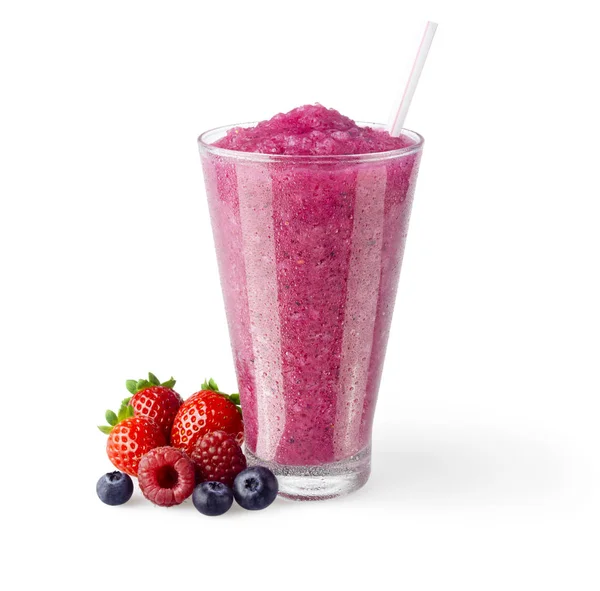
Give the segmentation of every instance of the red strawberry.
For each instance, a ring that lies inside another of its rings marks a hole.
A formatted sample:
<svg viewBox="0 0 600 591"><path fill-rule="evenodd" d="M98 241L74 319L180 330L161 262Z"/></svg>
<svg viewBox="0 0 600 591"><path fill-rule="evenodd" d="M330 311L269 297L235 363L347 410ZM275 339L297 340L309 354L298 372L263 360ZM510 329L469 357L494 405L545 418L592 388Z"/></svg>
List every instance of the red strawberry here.
<svg viewBox="0 0 600 591"><path fill-rule="evenodd" d="M162 446L166 443L165 437L159 426L150 418L142 416L134 416L134 408L128 404L129 399L125 399L117 415L110 410L105 413L109 425L98 427L103 433L108 434L107 453L110 460L116 468L132 476L137 476L139 462L143 455L155 447Z"/></svg>
<svg viewBox="0 0 600 591"><path fill-rule="evenodd" d="M203 435L189 455L196 465L197 482L212 481L218 481L232 488L235 476L247 467L246 459L240 447L234 437L223 431L217 431Z"/></svg>
<svg viewBox="0 0 600 591"><path fill-rule="evenodd" d="M234 436L238 444L243 443L243 424L239 403L239 394L228 395L218 391L218 385L211 379L202 385L202 390L194 394L183 403L178 412L173 423L171 434L171 445L183 450L187 453L191 453L199 439L207 433L220 430Z"/></svg>
<svg viewBox="0 0 600 591"><path fill-rule="evenodd" d="M182 451L169 446L164 446L149 451L141 460L139 464L138 482L143 495L152 502L161 506L173 506L181 503L192 494L195 484L195 476L194 465L190 458Z"/></svg>
<svg viewBox="0 0 600 591"><path fill-rule="evenodd" d="M183 402L181 396L172 389L176 382L173 378L161 384L157 377L153 373L148 373L148 380L127 380L126 386L132 395L129 404L135 409L135 416L147 416L156 422L163 432L168 443L173 422L179 408Z"/></svg>

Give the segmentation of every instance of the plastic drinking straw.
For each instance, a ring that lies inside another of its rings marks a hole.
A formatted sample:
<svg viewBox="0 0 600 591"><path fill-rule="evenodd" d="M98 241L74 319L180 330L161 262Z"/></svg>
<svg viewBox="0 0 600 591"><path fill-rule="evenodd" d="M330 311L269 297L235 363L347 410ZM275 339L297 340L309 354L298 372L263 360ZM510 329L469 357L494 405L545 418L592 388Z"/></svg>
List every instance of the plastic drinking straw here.
<svg viewBox="0 0 600 591"><path fill-rule="evenodd" d="M428 21L410 74L402 97L399 103L396 111L389 122L388 129L391 136L400 136L402 128L422 71L437 28L437 23Z"/></svg>

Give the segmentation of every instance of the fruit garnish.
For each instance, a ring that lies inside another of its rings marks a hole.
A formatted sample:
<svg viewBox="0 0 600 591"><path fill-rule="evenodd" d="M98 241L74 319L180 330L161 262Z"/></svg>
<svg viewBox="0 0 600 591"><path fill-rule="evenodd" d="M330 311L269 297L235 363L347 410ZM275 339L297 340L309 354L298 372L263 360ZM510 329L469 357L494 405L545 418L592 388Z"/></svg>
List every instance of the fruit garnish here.
<svg viewBox="0 0 600 591"><path fill-rule="evenodd" d="M116 425L125 419L134 416L134 410L129 403L131 398L126 398L121 403L118 413L116 413L111 410L107 410L105 414L105 418L108 424L109 425L104 425L98 426L98 429L105 434L110 434Z"/></svg>
<svg viewBox="0 0 600 591"><path fill-rule="evenodd" d="M169 507L181 503L192 494L195 484L195 473L193 463L185 453L178 449L168 446L153 449L143 456L139 464L138 479L141 491L145 497L156 505Z"/></svg>
<svg viewBox="0 0 600 591"><path fill-rule="evenodd" d="M195 487L192 496L192 500L195 507L200 513L209 516L216 516L221 515L228 511L233 503L233 494L232 489L220 482L208 481L199 484Z"/></svg>
<svg viewBox="0 0 600 591"><path fill-rule="evenodd" d="M129 399L124 399L118 413L108 410L105 415L108 425L98 427L103 433L108 434L107 447L107 454L110 460L116 468L132 476L137 476L139 462L143 455L154 448L165 445L166 441L165 435L157 424L150 418L143 416L134 416L134 409L129 403Z"/></svg>
<svg viewBox="0 0 600 591"><path fill-rule="evenodd" d="M124 504L131 498L134 489L133 482L130 476L119 471L104 474L98 481L96 487L96 491L98 496L103 503L113 506Z"/></svg>
<svg viewBox="0 0 600 591"><path fill-rule="evenodd" d="M134 408L136 416L147 416L159 425L165 436L166 441L168 442L174 418L183 401L181 397L173 388L176 382L174 378L161 383L155 374L148 372L148 380L126 380L126 387L132 395L129 404Z"/></svg>
<svg viewBox="0 0 600 591"><path fill-rule="evenodd" d="M171 432L171 445L180 449L190 454L201 437L208 433L216 431L224 431L233 436L238 444L243 443L243 422L240 410L235 401L239 398L234 395L228 395L220 391L212 378L202 384L202 389L194 394L181 405L174 420Z"/></svg>
<svg viewBox="0 0 600 591"><path fill-rule="evenodd" d="M234 497L238 504L244 508L250 510L260 510L265 508L271 504L276 498L278 491L278 482L272 471L265 467L261 466L252 466L239 473L234 480L233 491Z"/></svg>
<svg viewBox="0 0 600 591"><path fill-rule="evenodd" d="M201 385L201 390L208 391L212 391L216 392L220 394L229 400L238 407L239 411L241 415L240 398L239 393L226 394L226 393L220 391L215 381L211 377L209 380L205 380Z"/></svg>
<svg viewBox="0 0 600 591"><path fill-rule="evenodd" d="M217 481L231 487L235 478L247 465L246 459L240 447L233 436L223 431L216 431L203 435L197 442L190 455L196 466L197 482L210 481Z"/></svg>

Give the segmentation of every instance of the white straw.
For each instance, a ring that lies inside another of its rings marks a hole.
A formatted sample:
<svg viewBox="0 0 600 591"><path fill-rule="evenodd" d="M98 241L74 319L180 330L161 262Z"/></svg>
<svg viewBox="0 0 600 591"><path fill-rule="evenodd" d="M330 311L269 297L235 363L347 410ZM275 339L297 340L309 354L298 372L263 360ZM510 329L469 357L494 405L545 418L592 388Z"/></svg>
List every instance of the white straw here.
<svg viewBox="0 0 600 591"><path fill-rule="evenodd" d="M388 129L391 136L399 136L403 127L404 122L413 97L422 71L437 28L437 23L428 21L409 77L402 97L395 112L390 121Z"/></svg>

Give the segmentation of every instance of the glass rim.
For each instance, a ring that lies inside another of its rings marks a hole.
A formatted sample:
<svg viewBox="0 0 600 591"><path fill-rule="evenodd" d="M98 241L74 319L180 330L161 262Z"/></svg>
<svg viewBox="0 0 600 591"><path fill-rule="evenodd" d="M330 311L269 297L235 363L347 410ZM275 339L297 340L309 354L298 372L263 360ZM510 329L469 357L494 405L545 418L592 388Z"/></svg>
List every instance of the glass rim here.
<svg viewBox="0 0 600 591"><path fill-rule="evenodd" d="M419 133L403 128L400 133L415 143L400 149L362 154L330 155L301 155L279 154L268 154L257 152L247 152L222 148L214 146L213 142L223 137L228 130L237 127L249 127L254 126L259 122L246 122L212 128L202 133L197 139L201 155L204 151L213 155L232 159L259 162L284 162L289 163L293 161L301 163L366 162L381 161L409 156L422 150L424 139ZM357 125L364 127L371 127L377 129L386 129L385 124L358 121Z"/></svg>

